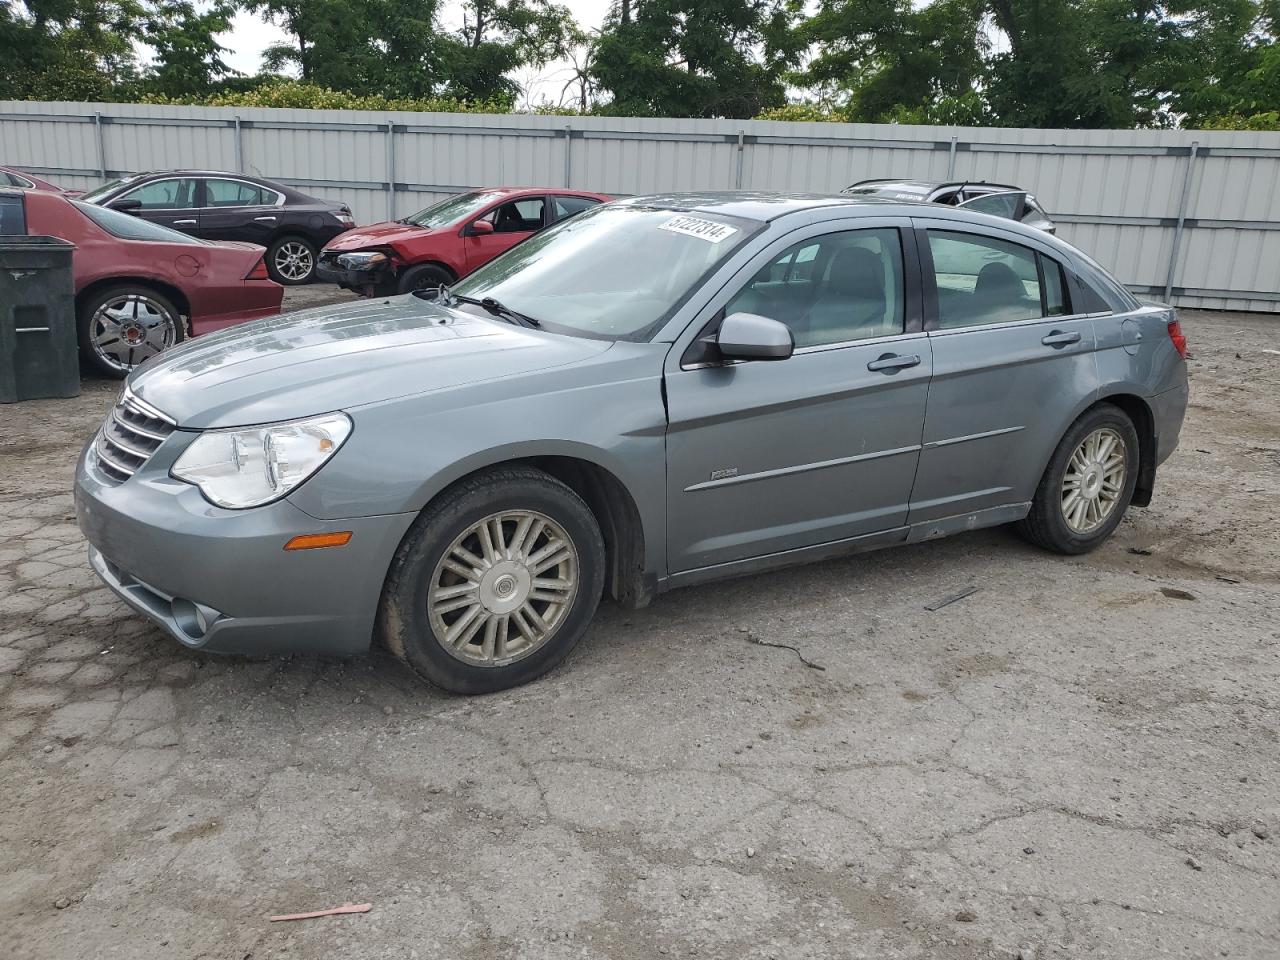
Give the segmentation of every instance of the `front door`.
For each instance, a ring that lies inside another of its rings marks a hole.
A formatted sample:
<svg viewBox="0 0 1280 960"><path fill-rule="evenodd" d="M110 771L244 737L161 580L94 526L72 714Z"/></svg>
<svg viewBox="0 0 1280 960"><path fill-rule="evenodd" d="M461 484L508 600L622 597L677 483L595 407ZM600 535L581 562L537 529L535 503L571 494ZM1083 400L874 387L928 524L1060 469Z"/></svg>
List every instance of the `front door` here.
<svg viewBox="0 0 1280 960"><path fill-rule="evenodd" d="M920 244L926 294L926 318L934 361L918 480L911 500L911 524L1031 501L1048 458L1074 410L1097 390L1093 320L1073 310L1062 266L1045 249L1034 249L1027 238L958 222L934 221L926 225Z"/></svg>
<svg viewBox="0 0 1280 960"><path fill-rule="evenodd" d="M927 336L920 330L917 274L913 249L905 246L895 220L836 232L832 224L805 229L802 240L780 240L752 263L709 308L718 318L738 311L764 315L788 324L797 343L793 356L780 362L690 363L688 355L669 358L666 382L668 405L668 569L677 573L898 528L904 524L917 463L932 361Z"/></svg>
<svg viewBox="0 0 1280 960"><path fill-rule="evenodd" d="M470 224L464 230L464 247L467 270L472 271L541 229L545 220L546 197L534 196L517 199L500 204L476 219L488 223L493 229L489 232L476 232Z"/></svg>
<svg viewBox="0 0 1280 960"><path fill-rule="evenodd" d="M140 205L126 211L149 221L194 235L199 228L199 182L196 178L176 177L160 180L156 180L140 186L118 197L116 201L135 201Z"/></svg>

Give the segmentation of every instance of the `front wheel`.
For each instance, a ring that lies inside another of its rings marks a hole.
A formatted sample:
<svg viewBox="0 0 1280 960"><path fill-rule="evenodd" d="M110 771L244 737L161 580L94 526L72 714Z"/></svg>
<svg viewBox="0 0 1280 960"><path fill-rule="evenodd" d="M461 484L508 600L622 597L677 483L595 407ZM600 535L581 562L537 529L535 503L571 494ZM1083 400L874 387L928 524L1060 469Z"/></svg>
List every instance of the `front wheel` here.
<svg viewBox="0 0 1280 960"><path fill-rule="evenodd" d="M434 264L423 264L410 267L401 273L397 281L398 290L399 294L406 294L421 290L433 290L453 283L454 279L448 271L441 267Z"/></svg>
<svg viewBox="0 0 1280 960"><path fill-rule="evenodd" d="M271 279L283 285L299 285L311 282L315 275L317 256L316 247L305 239L297 236L285 236L277 239L269 246L266 257L267 269Z"/></svg>
<svg viewBox="0 0 1280 960"><path fill-rule="evenodd" d="M1066 432L1050 461L1036 493L1028 516L1019 525L1019 531L1030 541L1045 549L1064 554L1081 554L1095 549L1115 530L1131 500L1137 480L1139 441L1132 421L1121 409L1104 403L1084 413Z"/></svg>
<svg viewBox="0 0 1280 960"><path fill-rule="evenodd" d="M390 650L429 682L452 692L469 694L493 692L531 681L557 666L581 640L597 606L604 583L605 556L602 535L590 509L572 489L543 472L525 466L492 470L455 486L424 511L404 539L392 563L380 607L379 631Z"/></svg>

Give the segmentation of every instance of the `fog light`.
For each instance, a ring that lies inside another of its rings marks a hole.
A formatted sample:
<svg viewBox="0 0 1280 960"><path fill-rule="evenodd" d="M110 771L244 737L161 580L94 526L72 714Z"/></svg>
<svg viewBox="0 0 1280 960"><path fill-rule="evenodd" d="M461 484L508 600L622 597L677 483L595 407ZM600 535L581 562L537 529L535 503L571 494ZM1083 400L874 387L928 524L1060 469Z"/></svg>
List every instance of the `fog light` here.
<svg viewBox="0 0 1280 960"><path fill-rule="evenodd" d="M175 622L185 635L194 640L201 639L221 616L216 610L183 598L175 598L171 603L171 613Z"/></svg>

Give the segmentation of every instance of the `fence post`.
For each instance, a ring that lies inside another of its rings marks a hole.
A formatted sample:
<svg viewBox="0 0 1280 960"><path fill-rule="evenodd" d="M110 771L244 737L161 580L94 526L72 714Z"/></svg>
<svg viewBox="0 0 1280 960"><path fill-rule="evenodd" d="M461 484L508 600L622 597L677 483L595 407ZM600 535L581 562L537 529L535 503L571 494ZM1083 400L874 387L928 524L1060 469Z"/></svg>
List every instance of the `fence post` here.
<svg viewBox="0 0 1280 960"><path fill-rule="evenodd" d="M392 220L396 219L395 208L395 177L396 173L395 164L394 137L394 118L388 118L386 146L386 175L387 179L386 192L386 203L387 219Z"/></svg>
<svg viewBox="0 0 1280 960"><path fill-rule="evenodd" d="M955 171L958 135L953 135L950 140L949 155L949 160L947 176L947 180L953 180L955 176Z"/></svg>
<svg viewBox="0 0 1280 960"><path fill-rule="evenodd" d="M744 159L745 131L740 129L737 136L736 161L736 168L734 189L742 190Z"/></svg>
<svg viewBox="0 0 1280 960"><path fill-rule="evenodd" d="M96 111L93 115L95 131L99 174L104 183L107 179L106 147L101 112Z"/></svg>
<svg viewBox="0 0 1280 960"><path fill-rule="evenodd" d="M567 189L571 187L571 174L572 170L571 161L571 127L567 124L564 128L565 149L564 147L564 187Z"/></svg>
<svg viewBox="0 0 1280 960"><path fill-rule="evenodd" d="M234 143L236 171L244 173L244 161L241 118L238 114L234 118Z"/></svg>
<svg viewBox="0 0 1280 960"><path fill-rule="evenodd" d="M1171 302L1180 245L1186 218L1193 172L1198 155L1198 141L1194 141L1191 145L1185 170L1171 250L1164 292L1164 301Z"/></svg>

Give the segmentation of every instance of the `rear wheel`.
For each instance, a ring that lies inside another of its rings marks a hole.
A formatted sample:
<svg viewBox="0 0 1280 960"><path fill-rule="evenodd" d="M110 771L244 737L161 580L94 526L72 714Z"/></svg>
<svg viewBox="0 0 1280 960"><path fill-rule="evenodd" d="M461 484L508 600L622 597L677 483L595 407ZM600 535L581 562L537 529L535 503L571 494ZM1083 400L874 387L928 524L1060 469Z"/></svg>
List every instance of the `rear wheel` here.
<svg viewBox="0 0 1280 960"><path fill-rule="evenodd" d="M1116 529L1132 498L1138 471L1139 440L1132 421L1121 409L1104 403L1085 412L1065 434L1046 469L1027 517L1019 525L1020 532L1030 541L1046 549L1065 554L1081 554L1095 549Z"/></svg>
<svg viewBox="0 0 1280 960"><path fill-rule="evenodd" d="M131 284L124 284L104 289L85 299L80 305L77 321L80 352L85 361L98 371L121 379L142 363L183 340L183 326L180 313L170 300L149 287Z"/></svg>
<svg viewBox="0 0 1280 960"><path fill-rule="evenodd" d="M284 236L272 242L267 251L266 261L269 274L272 280L283 285L297 285L309 283L315 275L317 252L315 246L300 236Z"/></svg>
<svg viewBox="0 0 1280 960"><path fill-rule="evenodd" d="M403 294L411 293L418 290L429 290L452 284L454 280L453 276L445 268L432 264L422 264L405 269L398 277L398 293Z"/></svg>
<svg viewBox="0 0 1280 960"><path fill-rule="evenodd" d="M406 536L391 565L380 608L379 631L390 650L432 684L457 693L475 694L497 691L531 681L557 666L582 639L603 590L605 559L603 539L590 509L574 491L545 473L526 467L508 467L486 472L447 491L422 514Z"/></svg>

